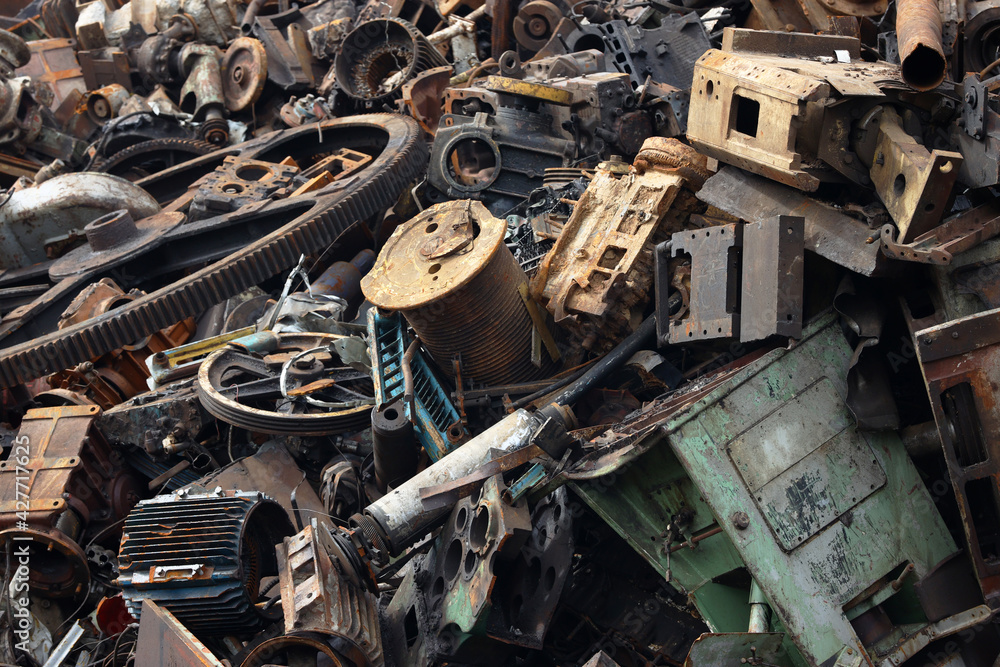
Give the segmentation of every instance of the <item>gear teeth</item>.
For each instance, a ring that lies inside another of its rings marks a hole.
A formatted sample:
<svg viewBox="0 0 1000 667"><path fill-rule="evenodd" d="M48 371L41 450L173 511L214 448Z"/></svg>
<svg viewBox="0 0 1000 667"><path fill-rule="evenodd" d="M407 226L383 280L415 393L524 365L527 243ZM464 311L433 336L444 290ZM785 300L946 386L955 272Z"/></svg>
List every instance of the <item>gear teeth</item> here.
<svg viewBox="0 0 1000 667"><path fill-rule="evenodd" d="M420 127L413 119L400 115L376 113L324 122L323 132L344 131L351 134L374 130L388 133L388 140L380 154L365 169L371 178L354 178L351 183L335 193L315 198L315 205L275 232L173 284L139 298L105 315L0 351L0 379L3 387L10 387L89 360L133 342L185 318L198 315L213 305L294 266L300 255L322 251L351 226L391 206L407 184L417 178L427 164L428 150ZM272 141L259 143L243 158L266 159L265 153L273 153L299 135L308 136L316 133L315 126L304 126Z"/></svg>

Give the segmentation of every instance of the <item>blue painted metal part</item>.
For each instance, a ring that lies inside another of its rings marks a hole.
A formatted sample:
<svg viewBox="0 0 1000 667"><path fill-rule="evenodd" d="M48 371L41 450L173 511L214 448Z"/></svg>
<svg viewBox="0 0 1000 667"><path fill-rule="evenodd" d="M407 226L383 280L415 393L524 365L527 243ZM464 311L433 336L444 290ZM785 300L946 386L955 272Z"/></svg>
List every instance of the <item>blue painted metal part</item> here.
<svg viewBox="0 0 1000 667"><path fill-rule="evenodd" d="M459 413L451 402L448 393L436 378L424 356L418 350L411 360L414 388L414 406L404 405L405 414L414 425L415 435L432 461L437 461L455 449L466 435ZM404 391L402 359L408 344L405 333L405 323L400 313L380 314L375 307L368 311L368 326L372 371L378 405L402 399Z"/></svg>
<svg viewBox="0 0 1000 667"><path fill-rule="evenodd" d="M515 503L528 492L545 479L545 468L540 464L535 462L529 470L508 488L509 498L509 504Z"/></svg>

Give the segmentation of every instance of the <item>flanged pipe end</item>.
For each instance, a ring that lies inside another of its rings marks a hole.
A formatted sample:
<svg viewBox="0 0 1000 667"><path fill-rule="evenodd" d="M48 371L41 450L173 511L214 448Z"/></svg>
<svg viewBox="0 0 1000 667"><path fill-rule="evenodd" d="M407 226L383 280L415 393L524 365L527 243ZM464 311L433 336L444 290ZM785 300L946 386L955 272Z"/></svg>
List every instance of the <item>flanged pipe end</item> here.
<svg viewBox="0 0 1000 667"><path fill-rule="evenodd" d="M96 219L85 226L84 231L90 247L96 251L110 250L121 245L138 236L139 232L133 219L127 209L120 209Z"/></svg>

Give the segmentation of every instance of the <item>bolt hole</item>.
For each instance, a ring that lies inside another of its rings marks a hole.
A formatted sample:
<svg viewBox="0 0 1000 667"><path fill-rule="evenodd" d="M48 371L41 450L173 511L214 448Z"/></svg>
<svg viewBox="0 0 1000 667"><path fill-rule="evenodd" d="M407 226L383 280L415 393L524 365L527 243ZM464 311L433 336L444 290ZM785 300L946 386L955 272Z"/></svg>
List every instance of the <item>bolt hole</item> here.
<svg viewBox="0 0 1000 667"><path fill-rule="evenodd" d="M906 186L906 177L901 173L895 177L893 184L893 189L894 193L897 197L902 196L905 190Z"/></svg>

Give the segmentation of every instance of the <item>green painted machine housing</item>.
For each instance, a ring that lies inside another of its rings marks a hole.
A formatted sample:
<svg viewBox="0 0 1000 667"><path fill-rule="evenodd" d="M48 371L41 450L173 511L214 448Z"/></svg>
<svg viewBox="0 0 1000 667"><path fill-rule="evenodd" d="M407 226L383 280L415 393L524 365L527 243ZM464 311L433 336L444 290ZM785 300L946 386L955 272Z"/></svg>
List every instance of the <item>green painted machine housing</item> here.
<svg viewBox="0 0 1000 667"><path fill-rule="evenodd" d="M898 655L905 640L930 624L913 586L958 549L896 433L859 432L845 404L846 375L852 353L832 313L813 323L793 347L771 351L710 385L699 384L687 405L674 394L669 403L680 406L633 439L632 455L621 456L613 467L594 479L572 482L570 487L638 552L691 600L714 633L748 633L750 584L755 579L771 607L769 631L785 633L781 650L771 657L786 665L828 666L862 651L877 665L886 656ZM873 640L863 615L870 611L891 622L892 631ZM673 545L664 544L671 521L683 527Z"/></svg>

